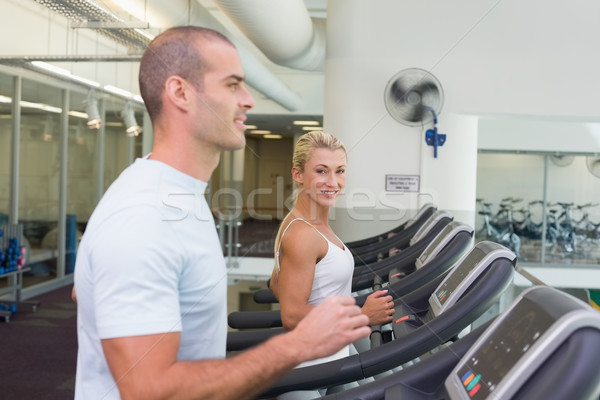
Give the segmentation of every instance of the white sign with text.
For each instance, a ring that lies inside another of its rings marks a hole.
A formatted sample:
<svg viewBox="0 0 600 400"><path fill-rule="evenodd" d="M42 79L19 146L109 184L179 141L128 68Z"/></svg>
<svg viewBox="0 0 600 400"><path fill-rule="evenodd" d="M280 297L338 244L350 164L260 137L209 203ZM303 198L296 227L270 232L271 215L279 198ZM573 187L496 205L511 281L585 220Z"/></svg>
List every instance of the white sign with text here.
<svg viewBox="0 0 600 400"><path fill-rule="evenodd" d="M391 192L418 192L420 179L419 175L386 175L386 191Z"/></svg>

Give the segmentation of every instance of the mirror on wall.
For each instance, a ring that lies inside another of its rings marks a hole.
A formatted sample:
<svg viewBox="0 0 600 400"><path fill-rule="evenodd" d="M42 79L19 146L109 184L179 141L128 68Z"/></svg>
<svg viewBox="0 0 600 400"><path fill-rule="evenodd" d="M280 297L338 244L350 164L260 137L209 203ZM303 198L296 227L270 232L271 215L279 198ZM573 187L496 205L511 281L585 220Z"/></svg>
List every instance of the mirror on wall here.
<svg viewBox="0 0 600 400"><path fill-rule="evenodd" d="M521 262L576 265L581 264L598 264L600 260L600 158L593 154L561 154L557 153L513 154L494 152L481 152L478 156L477 195L477 217L476 240L490 239L500 242L519 254ZM598 171L594 169L597 161Z"/></svg>

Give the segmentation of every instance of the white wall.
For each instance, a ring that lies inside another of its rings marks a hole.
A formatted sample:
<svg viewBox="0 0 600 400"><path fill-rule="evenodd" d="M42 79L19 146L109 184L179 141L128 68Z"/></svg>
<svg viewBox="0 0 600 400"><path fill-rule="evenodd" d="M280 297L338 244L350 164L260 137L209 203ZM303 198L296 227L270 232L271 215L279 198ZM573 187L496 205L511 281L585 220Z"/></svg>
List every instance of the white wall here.
<svg viewBox="0 0 600 400"><path fill-rule="evenodd" d="M525 118L517 116L510 116L506 117L479 118L478 145L479 149L490 150L534 151L570 153L600 153L600 123L568 120L558 120L549 118L543 119L529 117ZM588 119L581 117L583 121Z"/></svg>
<svg viewBox="0 0 600 400"><path fill-rule="evenodd" d="M328 5L328 52L326 68L325 128L342 138L350 149L348 192L359 188L381 194L385 173L420 174L422 187L439 200L438 205L462 216L475 211L475 175L479 117L495 116L507 120L529 118L545 121L597 122L600 117L596 93L600 92L600 79L595 79L600 68L600 26L596 22L600 9L600 3L592 0L581 0L567 3L526 0L483 1L461 0L449 3L440 1L375 0L367 2L356 0L329 0ZM403 126L387 114L383 101L383 92L388 80L397 72L410 67L418 67L430 71L439 79L444 89L445 101L439 120L439 131L448 135L446 144L439 151L438 160L429 155L431 148L422 145L424 129ZM342 232L349 232L345 239L355 239L383 229L384 223L361 224L349 218L333 224ZM485 139L487 146L493 138L496 147L515 148L520 146L527 131L517 130L499 139L497 131ZM552 137L553 144L544 148L561 149L566 137L560 134ZM405 195L405 203L409 208L420 201ZM530 146L542 145L542 141L534 141ZM374 208L382 210L386 207L380 203ZM540 125L540 133L547 130Z"/></svg>
<svg viewBox="0 0 600 400"><path fill-rule="evenodd" d="M465 0L451 3L456 12L448 14L440 26L438 40L447 35L446 25L455 26L454 17L466 8L471 9L477 4L484 6L468 21L464 21L459 32L451 36L446 55L439 54L440 60L433 70L442 81L448 94L452 96L452 111L465 113L560 117L584 117L598 121L597 93L600 88L600 81L596 79L600 58L598 50L600 27L596 20L600 14L600 3L593 0L560 1L512 0L477 2ZM422 7L439 8L428 2L421 2ZM428 15L423 8L421 15Z"/></svg>

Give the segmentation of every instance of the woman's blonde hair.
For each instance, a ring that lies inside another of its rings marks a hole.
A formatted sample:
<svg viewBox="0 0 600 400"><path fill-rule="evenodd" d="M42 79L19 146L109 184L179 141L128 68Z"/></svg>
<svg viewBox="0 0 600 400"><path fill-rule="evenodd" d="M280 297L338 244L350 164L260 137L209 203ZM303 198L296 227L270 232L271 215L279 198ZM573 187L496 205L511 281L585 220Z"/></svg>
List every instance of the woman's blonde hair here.
<svg viewBox="0 0 600 400"><path fill-rule="evenodd" d="M323 131L311 131L301 136L298 140L295 147L293 157L293 167L296 167L300 172L304 172L304 168L311 155L313 150L319 148L325 148L333 151L341 149L346 153L345 145L337 138L331 134Z"/></svg>

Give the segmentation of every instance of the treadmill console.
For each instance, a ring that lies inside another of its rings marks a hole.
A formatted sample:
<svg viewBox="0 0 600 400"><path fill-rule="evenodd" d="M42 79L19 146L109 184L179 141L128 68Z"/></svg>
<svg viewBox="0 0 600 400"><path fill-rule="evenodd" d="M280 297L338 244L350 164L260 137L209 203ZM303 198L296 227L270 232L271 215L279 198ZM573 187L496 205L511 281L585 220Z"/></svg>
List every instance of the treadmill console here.
<svg viewBox="0 0 600 400"><path fill-rule="evenodd" d="M435 226L441 219L447 218L453 221L453 216L449 212L442 210L438 210L433 213L417 231L410 240L409 243L411 246L426 236Z"/></svg>
<svg viewBox="0 0 600 400"><path fill-rule="evenodd" d="M450 272L432 294L428 301L435 315L439 315L458 301L462 295L471 285L477 278L481 274L489 267L491 263L500 258L505 258L511 261L514 265L516 262L516 257L514 253L503 246L494 242L488 241L483 241L478 243L464 256L459 260Z"/></svg>
<svg viewBox="0 0 600 400"><path fill-rule="evenodd" d="M444 383L451 399L510 399L545 360L573 331L582 327L592 325L600 328L600 315L587 304L556 289L544 286L536 286L525 291L513 304L510 308L497 318L458 363Z"/></svg>
<svg viewBox="0 0 600 400"><path fill-rule="evenodd" d="M419 269L428 263L432 259L436 257L457 234L464 231L473 234L473 228L457 221L452 221L440 231L440 233L430 242L417 259L415 263L416 269Z"/></svg>
<svg viewBox="0 0 600 400"><path fill-rule="evenodd" d="M410 220L408 220L404 228L407 228L411 226L417 221L421 218L422 215L426 213L429 209L433 209L434 213L437 208L436 206L431 203L425 203Z"/></svg>

